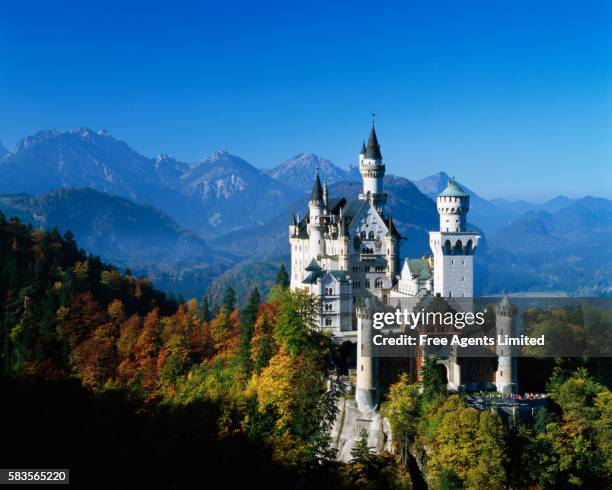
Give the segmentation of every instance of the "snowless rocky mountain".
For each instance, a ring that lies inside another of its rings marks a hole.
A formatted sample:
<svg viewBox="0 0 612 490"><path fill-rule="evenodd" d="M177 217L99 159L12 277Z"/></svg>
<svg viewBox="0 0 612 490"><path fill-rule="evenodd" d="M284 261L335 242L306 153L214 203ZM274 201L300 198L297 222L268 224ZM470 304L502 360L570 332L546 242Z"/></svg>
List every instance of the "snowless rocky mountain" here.
<svg viewBox="0 0 612 490"><path fill-rule="evenodd" d="M319 169L322 180L330 184L344 181L357 182L361 182L361 176L357 167L353 166L343 169L333 164L331 161L311 153L301 153L286 161L269 171L270 176L279 181L287 185L304 192L310 191L312 187L314 173Z"/></svg>
<svg viewBox="0 0 612 490"><path fill-rule="evenodd" d="M244 160L223 150L215 153L187 171L181 178L181 189L186 195L202 204L209 224L215 227L234 228L244 227L245 223L261 225L279 213L294 197L294 191Z"/></svg>
<svg viewBox="0 0 612 490"><path fill-rule="evenodd" d="M166 154L159 154L154 159L154 168L157 176L162 182L172 187L180 187L180 177L187 172L190 168L187 163L179 161L173 157Z"/></svg>

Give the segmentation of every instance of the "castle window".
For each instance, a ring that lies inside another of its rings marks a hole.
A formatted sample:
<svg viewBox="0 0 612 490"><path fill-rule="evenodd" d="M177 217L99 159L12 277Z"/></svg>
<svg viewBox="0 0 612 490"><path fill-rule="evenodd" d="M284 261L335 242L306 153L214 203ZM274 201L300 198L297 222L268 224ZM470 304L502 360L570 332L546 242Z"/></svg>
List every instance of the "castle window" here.
<svg viewBox="0 0 612 490"><path fill-rule="evenodd" d="M503 371L500 371L500 377L503 376Z"/></svg>
<svg viewBox="0 0 612 490"><path fill-rule="evenodd" d="M454 253L459 254L461 254L463 249L462 243L461 240L458 240L455 245L454 249Z"/></svg>
<svg viewBox="0 0 612 490"><path fill-rule="evenodd" d="M362 239L366 239L366 232L364 231L363 230L360 234L360 238Z"/></svg>
<svg viewBox="0 0 612 490"><path fill-rule="evenodd" d="M327 326L331 326L332 324L332 319L328 317L325 320L325 325Z"/></svg>
<svg viewBox="0 0 612 490"><path fill-rule="evenodd" d="M374 233L375 232L371 231L370 230L368 238L371 240L374 239Z"/></svg>
<svg viewBox="0 0 612 490"><path fill-rule="evenodd" d="M333 296L333 290L330 286L330 288L327 288L327 290L326 294L331 296L332 294Z"/></svg>
<svg viewBox="0 0 612 490"><path fill-rule="evenodd" d="M332 311L333 307L333 304L331 303L326 303L325 306L325 311Z"/></svg>
<svg viewBox="0 0 612 490"><path fill-rule="evenodd" d="M371 288L371 284L369 278L367 281L366 279L365 285L366 289L367 289Z"/></svg>
<svg viewBox="0 0 612 490"><path fill-rule="evenodd" d="M383 287L383 283L382 279L378 278L375 282L375 287L377 288L381 288Z"/></svg>
<svg viewBox="0 0 612 490"><path fill-rule="evenodd" d="M454 266L454 259L451 259L451 266Z"/></svg>
<svg viewBox="0 0 612 490"><path fill-rule="evenodd" d="M451 254L451 244L450 240L446 240L444 244L444 253L448 255ZM448 232L448 227L447 230Z"/></svg>
<svg viewBox="0 0 612 490"><path fill-rule="evenodd" d="M461 279L464 283L465 280L465 276L462 276Z"/></svg>
<svg viewBox="0 0 612 490"><path fill-rule="evenodd" d="M472 240L469 240L466 245L466 254L471 254L472 252L473 243Z"/></svg>

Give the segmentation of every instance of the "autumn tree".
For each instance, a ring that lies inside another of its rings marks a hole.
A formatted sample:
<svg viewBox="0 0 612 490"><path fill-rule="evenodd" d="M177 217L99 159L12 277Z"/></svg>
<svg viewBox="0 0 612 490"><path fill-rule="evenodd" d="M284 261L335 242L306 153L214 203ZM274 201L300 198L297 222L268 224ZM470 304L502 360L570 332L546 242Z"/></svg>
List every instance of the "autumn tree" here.
<svg viewBox="0 0 612 490"><path fill-rule="evenodd" d="M457 475L466 488L504 488L506 477L505 469L506 455L506 438L504 428L499 416L487 411L480 411L466 406L459 396L450 396L437 411L431 423L434 429L428 442L427 478L434 487L439 487L443 477L451 472Z"/></svg>
<svg viewBox="0 0 612 490"><path fill-rule="evenodd" d="M274 337L277 343L283 346L291 355L295 356L309 349L312 345L313 333L317 328L317 317L319 310L318 299L307 291L299 290L293 292L286 290L282 296L279 307L277 322L274 331Z"/></svg>
<svg viewBox="0 0 612 490"><path fill-rule="evenodd" d="M383 404L382 409L383 414L388 418L391 425L395 450L405 464L408 460L408 453L410 445L414 442L418 427L418 421L420 413L420 401L419 386L416 384L410 384L410 379L409 374L405 373L400 376L397 382L390 386L387 396L387 401Z"/></svg>

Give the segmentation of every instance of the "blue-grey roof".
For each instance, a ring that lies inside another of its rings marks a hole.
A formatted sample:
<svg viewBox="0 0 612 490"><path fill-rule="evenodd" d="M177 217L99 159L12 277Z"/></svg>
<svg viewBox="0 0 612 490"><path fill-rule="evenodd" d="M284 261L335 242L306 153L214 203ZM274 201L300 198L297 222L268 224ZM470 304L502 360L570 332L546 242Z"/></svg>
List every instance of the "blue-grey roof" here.
<svg viewBox="0 0 612 490"><path fill-rule="evenodd" d="M370 159L378 160L382 160L382 155L380 150L380 146L378 142L375 130L374 125L372 125L370 135L369 135L367 148L365 152L365 158Z"/></svg>
<svg viewBox="0 0 612 490"><path fill-rule="evenodd" d="M314 182L310 200L313 201L322 201L322 198L323 192L318 170L316 173L315 180Z"/></svg>
<svg viewBox="0 0 612 490"><path fill-rule="evenodd" d="M310 272L302 282L304 284L312 284L316 283L317 279L322 275L322 271L318 270L319 271L314 271Z"/></svg>
<svg viewBox="0 0 612 490"><path fill-rule="evenodd" d="M432 276L428 259L406 259L406 263L409 269L410 273L413 278L417 278L421 280L429 280Z"/></svg>
<svg viewBox="0 0 612 490"><path fill-rule="evenodd" d="M321 266L319 265L317 261L313 258L305 269L307 271L318 271L322 270Z"/></svg>
<svg viewBox="0 0 612 490"><path fill-rule="evenodd" d="M339 281L346 281L347 279L346 271L339 271L333 270L335 271L329 271L329 274Z"/></svg>
<svg viewBox="0 0 612 490"><path fill-rule="evenodd" d="M444 197L469 197L469 194L464 191L457 183L457 182L453 180L449 180L447 187L437 196Z"/></svg>

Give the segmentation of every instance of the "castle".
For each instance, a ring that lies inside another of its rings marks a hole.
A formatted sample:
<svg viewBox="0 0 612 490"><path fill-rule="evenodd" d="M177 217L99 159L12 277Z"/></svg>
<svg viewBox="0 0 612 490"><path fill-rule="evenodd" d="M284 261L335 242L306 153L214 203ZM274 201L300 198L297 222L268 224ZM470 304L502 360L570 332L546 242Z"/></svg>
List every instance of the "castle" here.
<svg viewBox="0 0 612 490"><path fill-rule="evenodd" d="M367 143L362 145L359 155L359 169L363 179L363 188L357 199L331 198L317 171L308 205L308 213L300 219L295 214L289 227L289 239L291 247L291 289L305 289L320 299L320 310L318 322L322 330L330 332L337 343L349 342L356 345L357 401L364 411L375 409L382 378L395 375L402 370L417 373L423 358L410 362L402 360L377 360L361 355L363 343L371 333L371 315L366 310L374 301L383 304L408 304L415 309L433 298L472 298L474 290L474 256L478 246L479 234L468 229L467 220L470 196L453 179L437 197L437 209L439 216L439 230L429 232L429 242L432 254L419 258L400 258L399 249L401 237L385 207L387 199L383 184L386 169L373 123ZM500 352L498 358L483 362L476 371L475 361L448 356L438 361L445 369L449 388L495 386L498 390L507 392L517 390L512 358ZM509 303L502 302L496 309L497 327L510 332L515 311Z"/></svg>

